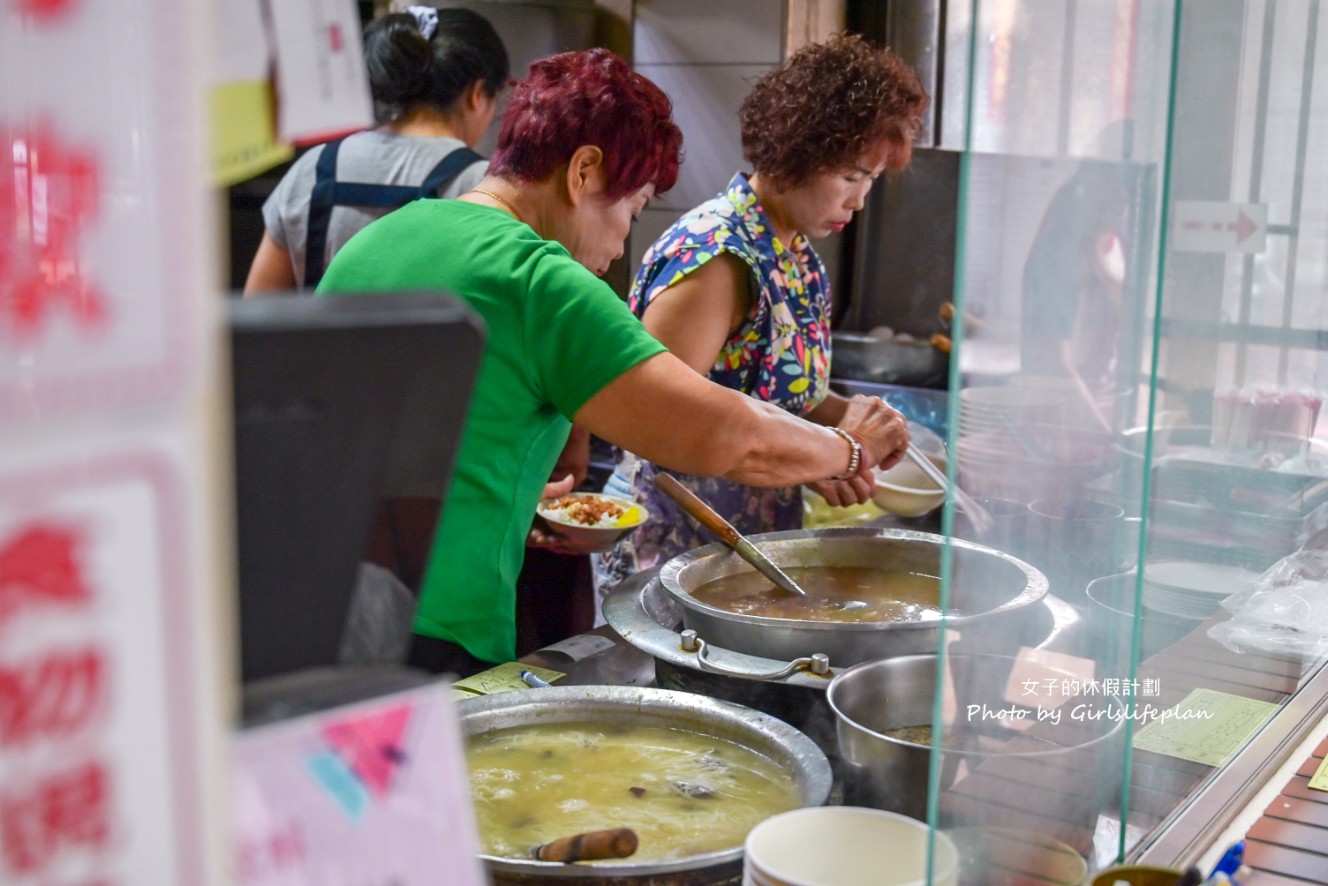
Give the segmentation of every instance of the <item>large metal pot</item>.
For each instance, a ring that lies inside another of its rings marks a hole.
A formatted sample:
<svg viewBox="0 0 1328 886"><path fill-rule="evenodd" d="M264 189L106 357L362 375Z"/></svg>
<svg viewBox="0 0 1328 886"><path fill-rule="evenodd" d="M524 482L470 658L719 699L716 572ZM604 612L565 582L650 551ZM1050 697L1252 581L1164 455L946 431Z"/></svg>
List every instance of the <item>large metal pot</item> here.
<svg viewBox="0 0 1328 886"><path fill-rule="evenodd" d="M833 759L836 753L835 719L824 698L835 669L821 675L804 668L789 668L790 663L707 645L703 649L688 645L682 631L683 607L660 586L657 567L629 578L611 591L604 603L605 620L633 647L652 656L656 685L732 701L761 710L795 726L815 741ZM947 648L957 651L1001 653L1020 647L1075 654L1083 650L1085 623L1077 609L1049 593L1033 606L1019 610L1015 617L976 622L963 631L947 631Z"/></svg>
<svg viewBox="0 0 1328 886"><path fill-rule="evenodd" d="M943 704L938 808L942 828L962 825L1011 827L1052 836L1083 853L1090 852L1099 813L1119 785L1125 708L1117 698L1084 694L1082 676L1039 662L1036 656L948 655L945 659L945 682L952 692ZM839 775L844 788L844 801L926 819L932 745L892 731L932 725L939 656L931 654L864 662L835 676L826 695L836 719Z"/></svg>
<svg viewBox="0 0 1328 886"><path fill-rule="evenodd" d="M735 614L701 603L690 592L715 579L753 568L724 546L714 544L689 551L670 560L660 570L660 584L683 608L683 625L713 645L766 658L792 660L822 652L834 666L843 667L876 658L934 652L939 645L937 621L852 623L787 619ZM773 562L784 568L810 566L844 566L894 569L939 576L947 539L940 535L901 529L833 528L760 534L749 537ZM948 627L961 629L976 622L1013 614L1040 601L1047 593L1047 580L1039 570L1003 552L967 541L950 538L951 561Z"/></svg>
<svg viewBox="0 0 1328 886"><path fill-rule="evenodd" d="M1130 674L1133 664L1135 621L1142 622L1138 660L1142 661L1177 642L1200 626L1204 618L1190 619L1142 606L1136 610L1136 583L1140 579L1135 572L1100 577L1087 585L1086 594L1088 603L1086 612L1092 643L1089 649L1094 659L1100 663L1101 672L1108 674Z"/></svg>
<svg viewBox="0 0 1328 886"><path fill-rule="evenodd" d="M836 331L832 338L834 374L838 377L872 382L923 387L944 387L950 360L949 354L937 349L929 340L911 340L877 337L865 334Z"/></svg>
<svg viewBox="0 0 1328 886"><path fill-rule="evenodd" d="M690 693L642 687L570 686L510 692L459 701L462 732L466 737L537 723L602 722L689 729L740 744L770 759L790 773L802 796L803 806L822 806L828 798L833 776L826 755L806 736L778 719L743 706ZM563 864L482 856L496 886L563 883L587 886L692 886L740 883L742 872L742 846L728 850L664 862L632 863Z"/></svg>

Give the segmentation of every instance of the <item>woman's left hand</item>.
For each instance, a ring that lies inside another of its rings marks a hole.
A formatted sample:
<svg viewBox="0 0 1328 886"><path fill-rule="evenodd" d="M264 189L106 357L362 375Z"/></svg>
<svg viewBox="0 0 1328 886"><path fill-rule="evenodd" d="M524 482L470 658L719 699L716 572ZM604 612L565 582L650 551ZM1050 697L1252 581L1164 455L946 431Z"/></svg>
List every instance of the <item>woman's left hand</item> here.
<svg viewBox="0 0 1328 886"><path fill-rule="evenodd" d="M873 490L871 485L861 473L849 479L841 481L824 480L806 485L825 499L832 507L845 507L862 504L870 500Z"/></svg>
<svg viewBox="0 0 1328 886"><path fill-rule="evenodd" d="M576 486L576 479L572 474L568 474L559 479L551 479L545 486L541 493L541 501L557 499L570 494Z"/></svg>
<svg viewBox="0 0 1328 886"><path fill-rule="evenodd" d="M583 556L594 552L581 547L552 531L545 521L541 518L537 517L528 533L525 546L538 548L562 555L573 556Z"/></svg>
<svg viewBox="0 0 1328 886"><path fill-rule="evenodd" d="M526 543L527 547L535 547L561 554L573 556L591 553L552 531L545 521L537 515L527 536ZM560 479L552 480L544 486L541 496L541 500L557 499L572 493L577 481L574 475L569 473Z"/></svg>

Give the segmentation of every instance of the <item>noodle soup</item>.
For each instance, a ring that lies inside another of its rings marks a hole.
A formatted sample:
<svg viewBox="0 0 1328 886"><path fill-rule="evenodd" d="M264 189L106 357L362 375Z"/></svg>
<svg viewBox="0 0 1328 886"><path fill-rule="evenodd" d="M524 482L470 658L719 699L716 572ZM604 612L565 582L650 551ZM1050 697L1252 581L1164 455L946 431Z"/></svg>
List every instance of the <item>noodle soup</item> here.
<svg viewBox="0 0 1328 886"><path fill-rule="evenodd" d="M711 607L743 615L816 621L857 622L911 622L939 620L940 580L937 576L914 572L853 566L784 567L785 573L809 595L805 598L779 589L757 571L746 571L721 577L708 582L691 592L695 599Z"/></svg>
<svg viewBox="0 0 1328 886"><path fill-rule="evenodd" d="M677 859L740 847L752 826L770 816L802 805L801 795L791 776L769 759L735 743L704 734L655 726L594 723L550 723L496 731L469 739L467 761L483 851L490 856L528 859L535 846L566 836L615 827L628 827L637 832L640 842L632 863Z"/></svg>

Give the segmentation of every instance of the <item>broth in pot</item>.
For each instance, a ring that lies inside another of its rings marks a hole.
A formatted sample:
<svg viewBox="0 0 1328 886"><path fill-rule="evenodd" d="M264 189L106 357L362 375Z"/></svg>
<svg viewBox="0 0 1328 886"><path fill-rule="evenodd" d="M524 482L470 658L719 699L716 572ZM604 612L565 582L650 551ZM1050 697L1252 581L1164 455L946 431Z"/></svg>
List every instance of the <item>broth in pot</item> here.
<svg viewBox="0 0 1328 886"><path fill-rule="evenodd" d="M802 806L801 792L790 775L771 760L736 743L705 734L658 726L597 723L549 723L499 730L469 739L467 761L483 852L491 856L528 859L534 846L579 833L618 827L632 828L640 838L637 850L630 859L633 863L677 859L741 846L750 828L767 817Z"/></svg>
<svg viewBox="0 0 1328 886"><path fill-rule="evenodd" d="M784 567L791 579L807 592L807 598L781 591L757 571L747 571L721 577L708 582L691 592L695 599L714 608L743 615L815 621L852 622L913 622L939 620L940 616L940 579L936 576L913 572L852 566Z"/></svg>

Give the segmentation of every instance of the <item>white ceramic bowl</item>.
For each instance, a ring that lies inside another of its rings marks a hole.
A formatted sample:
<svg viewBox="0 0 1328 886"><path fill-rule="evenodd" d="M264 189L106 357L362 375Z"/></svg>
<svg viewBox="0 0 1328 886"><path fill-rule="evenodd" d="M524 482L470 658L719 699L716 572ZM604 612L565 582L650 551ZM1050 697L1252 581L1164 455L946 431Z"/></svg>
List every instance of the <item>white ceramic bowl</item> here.
<svg viewBox="0 0 1328 886"><path fill-rule="evenodd" d="M649 513L646 508L625 498L597 493L575 492L563 498L593 499L610 502L623 509L624 513L611 526L589 526L572 519L560 509L551 509L552 500L542 500L536 512L548 523L554 533L589 551L607 551L627 532L649 520Z"/></svg>
<svg viewBox="0 0 1328 886"><path fill-rule="evenodd" d="M743 884L757 886L926 886L929 826L909 817L876 809L847 806L826 806L799 809L773 816L753 828L746 839ZM957 877L958 855L953 842L943 832L935 835L932 886L954 886Z"/></svg>
<svg viewBox="0 0 1328 886"><path fill-rule="evenodd" d="M1088 866L1084 858L1069 845L1042 834L992 826L951 828L944 833L950 837L959 853L959 881L964 882L1025 883L1041 886L1082 886L1088 874Z"/></svg>
<svg viewBox="0 0 1328 886"><path fill-rule="evenodd" d="M876 472L872 501L881 509L899 516L916 517L929 513L945 501L945 493L910 459L906 458L888 470ZM948 467L944 456L927 453L927 457L944 473Z"/></svg>
<svg viewBox="0 0 1328 886"><path fill-rule="evenodd" d="M946 445L943 438L926 426L908 419L908 428L911 442L920 450L928 454L940 455L944 457L946 453Z"/></svg>

